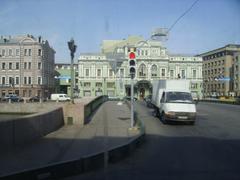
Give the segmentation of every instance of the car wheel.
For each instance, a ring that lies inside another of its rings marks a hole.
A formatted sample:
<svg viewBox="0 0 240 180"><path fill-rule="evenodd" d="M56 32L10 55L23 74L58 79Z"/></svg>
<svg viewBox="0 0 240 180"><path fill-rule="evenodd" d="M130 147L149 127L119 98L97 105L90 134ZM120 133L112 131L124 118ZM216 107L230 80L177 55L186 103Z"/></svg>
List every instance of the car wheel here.
<svg viewBox="0 0 240 180"><path fill-rule="evenodd" d="M165 114L163 111L160 116L160 120L164 123L162 124L166 124L167 123L166 119Z"/></svg>

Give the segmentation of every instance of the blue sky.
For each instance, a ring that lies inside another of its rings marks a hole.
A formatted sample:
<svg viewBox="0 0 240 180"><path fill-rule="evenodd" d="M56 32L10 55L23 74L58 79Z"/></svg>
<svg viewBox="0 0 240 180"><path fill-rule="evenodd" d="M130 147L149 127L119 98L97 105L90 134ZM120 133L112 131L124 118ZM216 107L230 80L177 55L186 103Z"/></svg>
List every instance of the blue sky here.
<svg viewBox="0 0 240 180"><path fill-rule="evenodd" d="M70 57L67 42L73 37L77 46L76 59L82 52L99 52L102 40L111 39L121 39L126 38L130 35L140 35L147 39L149 38L151 33L154 28L162 27L169 28L174 22L195 0L97 0L4 0L0 0L0 35L7 35L31 34L37 37L40 35L46 40L47 39L56 51L56 62L69 62ZM240 0L199 0L192 10L177 23L171 31L168 40L164 43L170 53L197 54L223 46L230 43L236 43L240 44Z"/></svg>

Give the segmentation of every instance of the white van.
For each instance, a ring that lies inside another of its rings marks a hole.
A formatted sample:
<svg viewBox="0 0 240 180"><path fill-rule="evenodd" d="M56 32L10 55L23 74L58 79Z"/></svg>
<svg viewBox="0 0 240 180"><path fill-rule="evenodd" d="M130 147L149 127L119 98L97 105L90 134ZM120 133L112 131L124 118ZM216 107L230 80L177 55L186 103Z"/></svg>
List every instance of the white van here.
<svg viewBox="0 0 240 180"><path fill-rule="evenodd" d="M190 90L190 81L186 80L161 80L153 82L153 87L152 102L154 106L156 111L156 115L160 117L163 121L187 121L192 124L194 124L196 117L196 107L194 102L193 101L192 96Z"/></svg>
<svg viewBox="0 0 240 180"><path fill-rule="evenodd" d="M65 94L51 94L51 100L56 101L70 101L70 97Z"/></svg>

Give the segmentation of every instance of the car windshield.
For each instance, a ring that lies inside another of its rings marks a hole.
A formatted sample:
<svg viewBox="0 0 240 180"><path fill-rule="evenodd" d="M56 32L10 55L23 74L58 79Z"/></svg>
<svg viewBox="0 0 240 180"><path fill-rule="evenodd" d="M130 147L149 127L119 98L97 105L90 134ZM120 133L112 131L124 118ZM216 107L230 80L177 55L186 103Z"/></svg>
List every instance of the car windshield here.
<svg viewBox="0 0 240 180"><path fill-rule="evenodd" d="M191 94L192 93L184 92L167 92L166 95L166 102L187 102L189 103L190 101L190 104L193 100Z"/></svg>

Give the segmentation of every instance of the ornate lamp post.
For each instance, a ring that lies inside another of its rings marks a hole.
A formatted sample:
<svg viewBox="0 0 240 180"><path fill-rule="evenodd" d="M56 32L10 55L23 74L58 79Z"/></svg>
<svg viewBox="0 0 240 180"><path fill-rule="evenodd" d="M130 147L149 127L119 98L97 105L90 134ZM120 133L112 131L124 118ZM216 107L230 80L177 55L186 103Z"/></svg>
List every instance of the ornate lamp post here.
<svg viewBox="0 0 240 180"><path fill-rule="evenodd" d="M76 50L77 47L74 42L73 37L68 43L68 47L70 51L71 59L71 103L74 103L73 96L73 89L75 77L74 78L73 64L74 54Z"/></svg>

